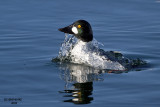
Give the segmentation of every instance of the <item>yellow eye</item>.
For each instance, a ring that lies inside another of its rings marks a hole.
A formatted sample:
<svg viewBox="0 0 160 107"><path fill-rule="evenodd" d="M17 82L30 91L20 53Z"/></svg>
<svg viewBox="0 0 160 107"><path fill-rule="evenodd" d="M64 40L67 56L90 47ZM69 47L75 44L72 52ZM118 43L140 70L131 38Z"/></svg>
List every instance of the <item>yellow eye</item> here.
<svg viewBox="0 0 160 107"><path fill-rule="evenodd" d="M81 25L76 26L79 28L81 28Z"/></svg>

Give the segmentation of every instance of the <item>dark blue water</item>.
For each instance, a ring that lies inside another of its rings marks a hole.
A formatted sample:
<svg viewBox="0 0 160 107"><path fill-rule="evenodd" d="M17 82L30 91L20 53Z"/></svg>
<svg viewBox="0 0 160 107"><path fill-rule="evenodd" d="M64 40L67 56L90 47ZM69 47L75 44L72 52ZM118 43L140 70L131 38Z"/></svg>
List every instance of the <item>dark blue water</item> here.
<svg viewBox="0 0 160 107"><path fill-rule="evenodd" d="M76 106L90 106L94 107L98 106L121 107L159 107L160 105L159 98L160 100L160 69L159 64L160 56L160 48L159 50L160 42L160 0L103 0L99 1L93 0L81 0L77 1L73 0L64 1L60 0L1 0L0 3L0 106L39 107L50 107L57 106L55 107L69 106L67 107ZM61 65L51 62L52 58L57 56L61 45L64 39L64 34L58 31L58 28L66 26L79 19L84 19L90 22L92 26L95 38L104 45L103 49L108 50L119 51L129 58L140 58L145 60L149 63L147 65L124 72L110 72L96 71L91 68L81 65Z"/></svg>

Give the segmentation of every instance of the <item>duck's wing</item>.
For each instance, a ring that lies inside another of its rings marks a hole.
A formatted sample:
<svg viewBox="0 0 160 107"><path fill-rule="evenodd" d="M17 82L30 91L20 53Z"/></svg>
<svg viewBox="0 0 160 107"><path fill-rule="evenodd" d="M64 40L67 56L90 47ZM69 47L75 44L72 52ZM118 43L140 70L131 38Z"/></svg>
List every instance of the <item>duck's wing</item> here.
<svg viewBox="0 0 160 107"><path fill-rule="evenodd" d="M118 62L123 66L126 68L130 69L132 67L136 67L141 65L145 65L147 62L143 60L138 58L136 59L130 59L126 57L121 53L117 51L105 51L102 49L98 50L100 51L100 55L101 55L105 56L106 60L109 60Z"/></svg>
<svg viewBox="0 0 160 107"><path fill-rule="evenodd" d="M124 55L119 52L115 51L104 51L103 49L99 49L99 55L104 57L104 60L109 60L114 62L118 62L123 66L126 68L130 68L132 64L132 62L129 58L122 56Z"/></svg>

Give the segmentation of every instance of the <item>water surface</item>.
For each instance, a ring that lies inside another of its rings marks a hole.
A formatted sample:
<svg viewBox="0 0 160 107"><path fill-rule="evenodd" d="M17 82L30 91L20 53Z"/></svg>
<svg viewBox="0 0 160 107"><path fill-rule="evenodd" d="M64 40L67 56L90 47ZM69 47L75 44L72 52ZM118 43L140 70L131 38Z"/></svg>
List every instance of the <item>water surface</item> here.
<svg viewBox="0 0 160 107"><path fill-rule="evenodd" d="M0 105L4 106L45 107L50 107L57 106L55 107L67 106L69 107L78 105L95 107L98 106L111 106L115 107L119 106L150 107L158 107L160 104L159 100L160 98L160 71L159 63L160 57L160 52L159 48L160 44L160 21L159 16L160 18L160 0L114 0L115 1L107 0L98 1L94 0L76 1L70 0L66 1L58 0L50 1L52 0L40 0L36 1L20 0L1 0L0 5L0 85L1 83L0 92ZM140 58L146 60L148 64L139 68L136 68L126 72L97 71L92 68L81 65L61 65L51 62L52 58L57 56L61 45L64 39L64 35L56 29L66 26L79 19L85 19L92 25L94 36L98 41L104 44L102 48L106 50L119 51L129 58Z"/></svg>

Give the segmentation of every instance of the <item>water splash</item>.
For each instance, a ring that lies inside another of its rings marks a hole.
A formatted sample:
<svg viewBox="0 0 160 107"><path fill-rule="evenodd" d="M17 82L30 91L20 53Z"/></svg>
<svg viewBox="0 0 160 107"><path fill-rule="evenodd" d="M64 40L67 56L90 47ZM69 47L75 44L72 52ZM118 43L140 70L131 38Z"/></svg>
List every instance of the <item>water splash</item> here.
<svg viewBox="0 0 160 107"><path fill-rule="evenodd" d="M131 68L132 67L133 67L146 64L146 62L142 60L138 59L133 59L135 60L129 59L123 56L120 52L110 51L103 51L105 50L98 48L101 46L103 46L103 44L98 42L96 39L92 39L94 40L90 42L83 42L75 37L75 36L67 34L65 34L65 38L64 41L61 46L60 49L58 57L52 60L55 62L68 62L80 64L85 64L85 65L94 67L100 69L104 69L121 70L126 70Z"/></svg>
<svg viewBox="0 0 160 107"><path fill-rule="evenodd" d="M69 62L73 59L71 59L72 55L71 57L71 52L75 45L79 42L80 42L75 36L65 33L65 38L63 43L62 43L60 48L58 57L53 60L56 60L58 61L67 62L65 61ZM91 50L94 46L96 49L99 49L100 46L105 46L103 44L99 42L95 39L94 38L91 44L93 45L91 46L90 47Z"/></svg>
<svg viewBox="0 0 160 107"><path fill-rule="evenodd" d="M73 49L74 46L77 41L77 39L72 35L65 34L65 38L63 43L61 45L58 57L60 60L60 61L67 60L67 58L68 58L70 54L70 50Z"/></svg>

